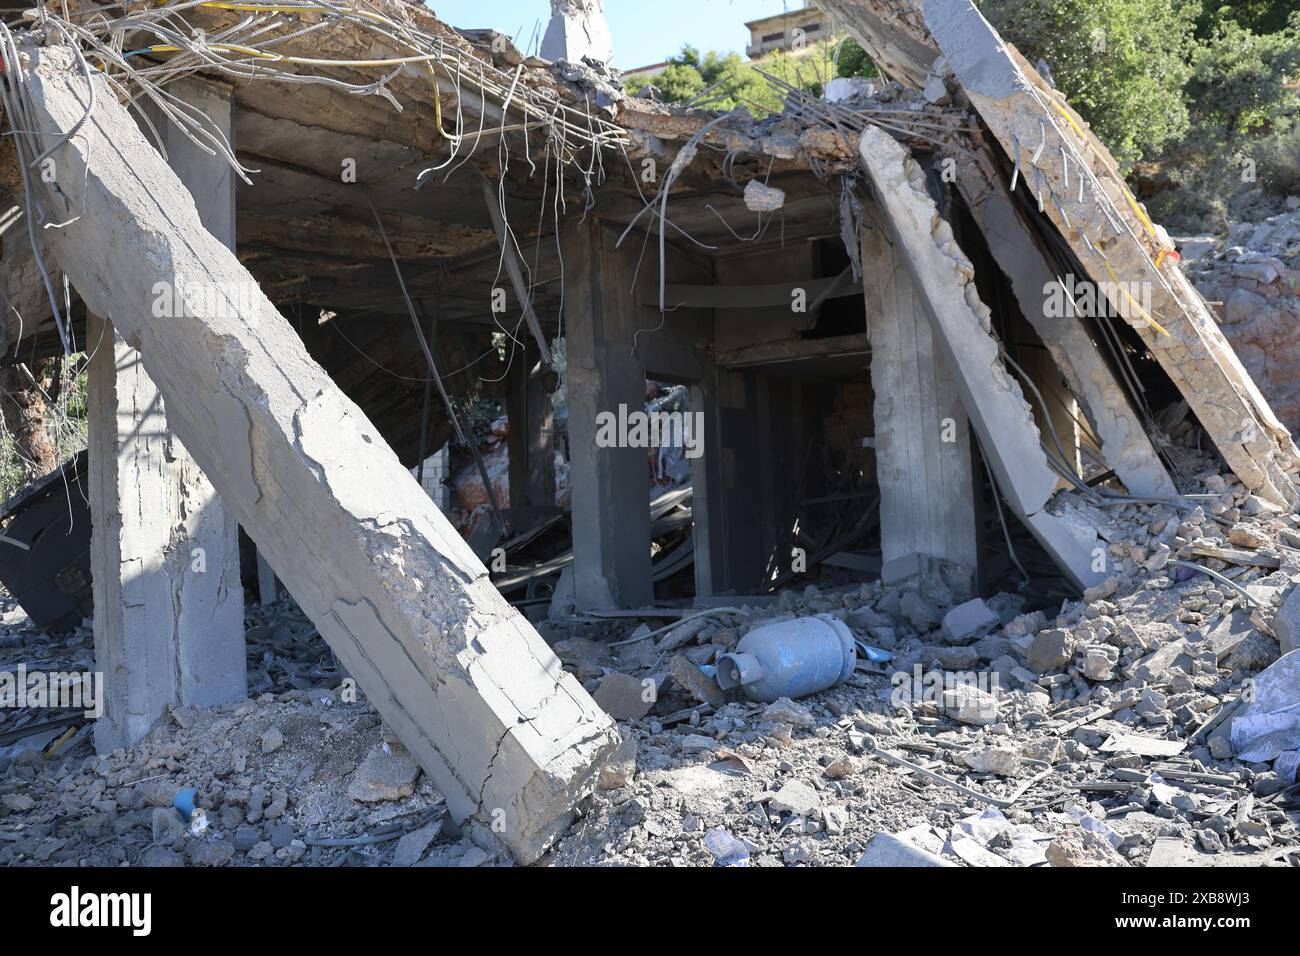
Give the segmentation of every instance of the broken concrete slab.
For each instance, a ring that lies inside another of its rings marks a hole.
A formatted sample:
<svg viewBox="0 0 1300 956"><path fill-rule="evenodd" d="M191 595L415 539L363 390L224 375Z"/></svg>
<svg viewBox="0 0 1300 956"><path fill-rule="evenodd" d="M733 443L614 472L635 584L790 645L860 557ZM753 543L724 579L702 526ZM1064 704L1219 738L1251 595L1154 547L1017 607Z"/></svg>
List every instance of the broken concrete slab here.
<svg viewBox="0 0 1300 956"><path fill-rule="evenodd" d="M645 716L654 705L656 698L655 682L650 678L645 681L618 671L611 671L602 678L592 697L603 711L617 720L634 720Z"/></svg>
<svg viewBox="0 0 1300 956"><path fill-rule="evenodd" d="M954 644L964 644L972 642L984 633L1001 624L1000 616L980 598L975 598L950 609L944 616L942 624L942 635L945 640Z"/></svg>
<svg viewBox="0 0 1300 956"><path fill-rule="evenodd" d="M958 164L957 185L1001 270L1008 277L1022 312L1038 334L1100 440L1102 455L1132 495L1176 496L1177 489L1151 443L1140 417L1078 315L1049 316L1044 301L1060 281L984 151L969 160Z"/></svg>
<svg viewBox="0 0 1300 956"><path fill-rule="evenodd" d="M1042 675L1066 666L1073 657L1073 641L1070 631L1053 627L1034 636L1027 655L1026 663L1029 669L1038 675Z"/></svg>
<svg viewBox="0 0 1300 956"><path fill-rule="evenodd" d="M861 867L956 867L956 864L896 836L881 831L874 835L868 843L864 852L855 865Z"/></svg>
<svg viewBox="0 0 1300 956"><path fill-rule="evenodd" d="M361 802L373 802L404 799L412 794L420 771L420 767L404 747L381 744L371 749L349 785L348 793L352 799Z"/></svg>
<svg viewBox="0 0 1300 956"><path fill-rule="evenodd" d="M46 208L66 223L50 233L52 255L66 270L91 312L111 317L123 339L136 348L169 408L170 424L362 690L431 776L455 817L490 829L522 861L534 861L571 820L575 801L591 789L602 756L618 745L618 732L531 627L492 587L485 569L353 403L339 391L230 251L203 229L191 197L136 126L102 77L96 77L96 105L88 117L89 92L66 47L25 48L21 63L10 65L11 78L20 70L36 125L50 139L68 137L56 151L58 183L40 184ZM172 308L155 315L158 281L168 284Z"/></svg>
<svg viewBox="0 0 1300 956"><path fill-rule="evenodd" d="M941 218L925 184L924 174L907 150L882 129L869 126L859 142L859 159L870 177L893 239L914 281L932 327L937 346L956 373L964 407L1004 497L1067 574L1082 588L1097 583L1103 576L1095 569L1094 552L1099 545L1096 532L1079 512L1055 515L1047 507L1057 485L1057 476L1048 464L1031 411L1017 383L1009 376L999 356L999 346L992 333L989 310L980 300L973 281L974 269L953 238L951 227Z"/></svg>
<svg viewBox="0 0 1300 956"><path fill-rule="evenodd" d="M1061 233L1094 282L1137 333L1183 395L1234 472L1252 490L1273 501L1300 504L1300 490L1294 480L1300 453L1223 335L1205 303L1168 253L1169 247L1118 174L1113 157L1050 85L999 37L970 0L916 0L931 35L975 109L1021 172L1019 179L1039 201L1039 207Z"/></svg>

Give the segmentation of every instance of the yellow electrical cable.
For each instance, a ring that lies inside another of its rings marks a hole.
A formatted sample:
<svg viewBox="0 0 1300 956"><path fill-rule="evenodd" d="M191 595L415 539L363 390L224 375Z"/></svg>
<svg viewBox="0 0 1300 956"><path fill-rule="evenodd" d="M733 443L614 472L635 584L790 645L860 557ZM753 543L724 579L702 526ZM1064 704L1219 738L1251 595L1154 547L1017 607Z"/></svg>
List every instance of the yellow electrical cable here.
<svg viewBox="0 0 1300 956"><path fill-rule="evenodd" d="M316 12L337 14L346 13L381 23L395 25L391 19L375 13L348 7L333 8L324 6L309 5L299 6L285 6L269 4L245 3L232 3L221 0L209 0L198 5L205 7L242 12L263 12L286 13Z"/></svg>
<svg viewBox="0 0 1300 956"><path fill-rule="evenodd" d="M1104 264L1115 285L1124 295L1130 304L1139 314L1145 320L1161 334L1168 337L1170 333L1150 316L1133 297L1118 277L1108 260L1103 259Z"/></svg>

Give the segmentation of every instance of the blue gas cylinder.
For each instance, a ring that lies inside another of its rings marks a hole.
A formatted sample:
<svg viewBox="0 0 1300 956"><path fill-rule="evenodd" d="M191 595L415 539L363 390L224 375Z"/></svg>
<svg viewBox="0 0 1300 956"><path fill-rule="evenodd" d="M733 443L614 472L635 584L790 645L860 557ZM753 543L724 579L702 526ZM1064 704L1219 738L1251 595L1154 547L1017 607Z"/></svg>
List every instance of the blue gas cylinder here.
<svg viewBox="0 0 1300 956"><path fill-rule="evenodd" d="M848 678L856 665L855 639L847 625L830 615L822 614L759 625L743 637L733 651L721 656L717 663L717 682L725 691L739 687L748 698L760 702L771 702L783 697L794 699L824 690Z"/></svg>

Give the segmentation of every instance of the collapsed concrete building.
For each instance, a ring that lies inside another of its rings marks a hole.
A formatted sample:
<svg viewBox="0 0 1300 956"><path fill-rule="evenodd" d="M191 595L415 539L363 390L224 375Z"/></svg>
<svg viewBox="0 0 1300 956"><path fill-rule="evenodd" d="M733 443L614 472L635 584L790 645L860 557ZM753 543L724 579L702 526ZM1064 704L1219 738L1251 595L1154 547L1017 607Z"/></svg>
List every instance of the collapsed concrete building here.
<svg viewBox="0 0 1300 956"><path fill-rule="evenodd" d="M280 580L399 739L436 783L453 813L531 863L560 835L620 739L617 727L498 588L484 562L503 541L556 519L551 392L567 390L572 546L568 567L527 568L532 608L601 621L653 608L734 605L794 583L822 563L886 582L939 566L957 594L972 598L1019 571L1056 599L1102 587L1119 572L1107 511L1132 502L1178 503L1187 477L1167 430L1191 420L1247 489L1270 508L1295 510L1300 454L1177 265L1176 249L1128 191L1108 153L1064 99L998 37L969 0L822 0L891 79L836 103L789 89L787 111L763 121L625 97L599 62L528 59L501 33L453 30L424 8L394 0L355 8L315 2L211 3L136 8L120 17L43 14L4 38L7 193L19 210L2 233L6 350L24 361L77 348L90 354L88 477L96 660L109 694L94 736L101 752L134 745L171 706L216 705L245 696L239 527L255 542L266 592ZM453 403L478 380L497 380L509 406L510 495L473 543L460 537L408 471L462 430ZM704 428L692 460L688 559L656 574L645 446L601 438L606 416L644 408L647 380L684 385ZM690 597L665 603L655 586L671 572ZM1069 283L1068 308L1056 315L1043 303ZM1101 290L1087 309L1072 292L1076 283ZM555 4L560 34L577 13Z"/></svg>

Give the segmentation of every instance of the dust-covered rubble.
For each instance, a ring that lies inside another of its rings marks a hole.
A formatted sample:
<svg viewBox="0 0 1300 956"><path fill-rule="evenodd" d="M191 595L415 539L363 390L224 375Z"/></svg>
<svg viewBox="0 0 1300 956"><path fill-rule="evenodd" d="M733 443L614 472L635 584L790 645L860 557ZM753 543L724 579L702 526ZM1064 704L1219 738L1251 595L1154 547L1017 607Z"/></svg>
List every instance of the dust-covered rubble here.
<svg viewBox="0 0 1300 956"><path fill-rule="evenodd" d="M807 588L690 613L688 621L538 622L564 664L620 721L625 745L606 762L575 823L542 861L546 865L765 866L886 865L1300 865L1300 728L1287 709L1300 697L1300 650L1280 659L1279 634L1290 640L1300 622L1300 519L1218 474L1196 477L1198 492L1170 503L1065 494L1056 505L1091 509L1105 522L1107 580L1080 600L1047 605L1030 590L973 598L969 573L943 562L918 562L884 582ZM251 621L250 676L259 696L220 708L175 710L133 749L94 757L86 738L48 754L48 746L0 749L0 865L485 865L510 863L456 830L438 793L392 737L288 599ZM847 625L858 642L858 665L847 680L805 699L759 702L717 686L712 668L760 624L827 614ZM0 638L4 668L48 653L66 660L89 657L87 630L61 639L27 633L20 622ZM202 823L178 819L172 803L192 787Z"/></svg>

